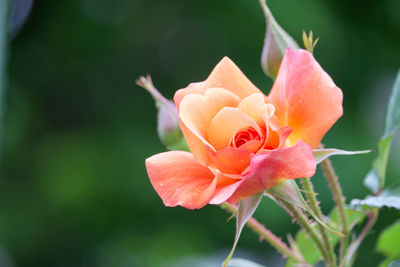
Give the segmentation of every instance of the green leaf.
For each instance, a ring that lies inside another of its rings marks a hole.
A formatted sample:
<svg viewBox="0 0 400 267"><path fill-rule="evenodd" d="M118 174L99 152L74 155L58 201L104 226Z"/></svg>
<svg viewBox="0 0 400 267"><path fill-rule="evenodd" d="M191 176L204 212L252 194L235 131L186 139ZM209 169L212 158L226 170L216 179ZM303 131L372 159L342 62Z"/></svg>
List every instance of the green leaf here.
<svg viewBox="0 0 400 267"><path fill-rule="evenodd" d="M385 121L384 133L379 142L378 143L378 155L373 164L371 171L367 175L364 181L364 185L368 188L375 194L379 192L384 186L385 176L388 156L389 154L391 142L396 133L400 127L400 71L399 71L394 85L389 100L386 112Z"/></svg>
<svg viewBox="0 0 400 267"><path fill-rule="evenodd" d="M313 152L315 160L317 164L321 163L321 162L331 156L336 155L349 155L362 154L371 152L371 150L353 151L349 151L331 148L326 148L322 149L314 149Z"/></svg>
<svg viewBox="0 0 400 267"><path fill-rule="evenodd" d="M396 261L391 262L388 267L400 267L400 260L394 260Z"/></svg>
<svg viewBox="0 0 400 267"><path fill-rule="evenodd" d="M390 258L387 258L381 262L378 266L379 267L388 267L390 263L394 260L396 259L392 257L388 257Z"/></svg>
<svg viewBox="0 0 400 267"><path fill-rule="evenodd" d="M313 241L309 238L307 234L304 230L300 230L296 235L295 241L305 259L307 263L312 264L316 264L322 257L321 253L315 245ZM363 212L354 210L346 207L345 212L348 219L349 229L350 230L356 225L362 222L366 215ZM336 228L340 228L340 221L338 211L336 207L331 213L327 224ZM329 232L330 242L333 248L337 244L340 239L339 237ZM288 260L285 267L291 267L296 265L292 260ZM313 227L317 227L316 223Z"/></svg>
<svg viewBox="0 0 400 267"><path fill-rule="evenodd" d="M248 260L238 258L233 258L226 267L266 267L264 266L259 264Z"/></svg>
<svg viewBox="0 0 400 267"><path fill-rule="evenodd" d="M384 135L386 136L393 135L399 130L400 126L400 69L399 71L396 78L396 79L389 101L385 118L385 131Z"/></svg>
<svg viewBox="0 0 400 267"><path fill-rule="evenodd" d="M365 216L364 212L352 209L349 207L345 209L346 217L348 222L348 226L350 230L356 226L356 225L361 223L364 220ZM330 219L328 223L336 228L341 228L340 221L339 212L337 208L333 209L330 215Z"/></svg>
<svg viewBox="0 0 400 267"><path fill-rule="evenodd" d="M378 251L383 254L390 257L400 257L400 248L399 244L400 236L400 220L399 220L384 230L380 235L378 239L377 247L377 251Z"/></svg>
<svg viewBox="0 0 400 267"><path fill-rule="evenodd" d="M393 138L393 134L392 136L382 137L378 144L378 157L374 160L372 168L366 177L364 181L364 185L368 188L374 193L378 193L381 188L383 188L386 170L387 162L389 154L391 142Z"/></svg>
<svg viewBox="0 0 400 267"><path fill-rule="evenodd" d="M368 207L370 208L375 207L380 208L384 207L393 208L400 210L400 184L397 184L397 185L390 187L386 189L378 196L368 196L364 199L362 200L358 199L354 199L352 200L350 205L355 208L360 207Z"/></svg>
<svg viewBox="0 0 400 267"><path fill-rule="evenodd" d="M243 228L246 223L251 217L255 211L259 204L265 192L261 192L248 198L240 202L239 203L238 212L236 216L236 232L233 246L231 251L226 259L223 264L224 267L226 267L234 252L238 242L241 233Z"/></svg>

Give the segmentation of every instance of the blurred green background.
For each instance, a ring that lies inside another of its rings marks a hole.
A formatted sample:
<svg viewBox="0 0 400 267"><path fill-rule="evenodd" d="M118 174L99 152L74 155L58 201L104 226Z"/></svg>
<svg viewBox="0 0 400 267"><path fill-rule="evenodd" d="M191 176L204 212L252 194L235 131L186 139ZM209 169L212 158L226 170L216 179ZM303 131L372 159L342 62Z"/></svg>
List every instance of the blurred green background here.
<svg viewBox="0 0 400 267"><path fill-rule="evenodd" d="M172 98L175 91L191 82L204 80L217 62L225 55L229 56L258 87L267 93L273 82L262 73L259 61L263 43L265 25L262 12L257 0L206 0L198 1L176 0L121 0L117 1L95 0L41 1L34 2L31 14L21 31L10 43L8 54L8 80L4 97L0 181L0 266L142 266L146 267L219 266L233 243L234 220L227 222L229 214L212 205L197 211L164 207L148 180L144 164L145 158L164 150L156 134L156 110L149 94L133 83L139 75L150 73L156 86L167 97ZM368 192L361 183L376 153L376 143L382 131L384 110L400 61L400 0L347 1L343 0L270 0L269 5L279 23L300 43L302 30L312 30L320 39L314 55L344 93L344 115L324 139L326 146L350 150L373 149L373 154L333 158L347 200L364 197ZM282 258L246 228L240 240L237 255L271 266L282 266ZM297 227L282 210L266 198L255 215L270 229L285 239L288 232L295 233ZM394 210L384 210L375 229L362 246L355 266L375 266L383 258L374 251L377 233L400 216ZM400 145L397 137L390 156L387 185L400 181ZM327 183L319 172L313 179L326 215L333 205Z"/></svg>

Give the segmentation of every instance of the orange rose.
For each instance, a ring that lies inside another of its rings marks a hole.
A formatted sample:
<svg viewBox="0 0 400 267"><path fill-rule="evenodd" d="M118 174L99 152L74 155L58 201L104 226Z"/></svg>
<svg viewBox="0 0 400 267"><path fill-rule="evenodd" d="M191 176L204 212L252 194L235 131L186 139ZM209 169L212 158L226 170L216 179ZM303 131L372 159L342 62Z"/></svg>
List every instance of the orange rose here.
<svg viewBox="0 0 400 267"><path fill-rule="evenodd" d="M235 203L263 190L269 189L283 180L304 177L311 177L315 172L316 164L311 149L318 147L322 138L342 114L342 92L314 59L311 53L301 49L290 51L288 48L282 61L277 78L268 97L252 84L232 61L226 57L215 67L206 81L191 84L186 88L177 91L174 97L180 121L180 126L192 153L180 151L169 151L152 156L146 160L147 171L152 184L166 206L174 206L179 205L189 209L200 208L207 204L219 204L225 201Z"/></svg>

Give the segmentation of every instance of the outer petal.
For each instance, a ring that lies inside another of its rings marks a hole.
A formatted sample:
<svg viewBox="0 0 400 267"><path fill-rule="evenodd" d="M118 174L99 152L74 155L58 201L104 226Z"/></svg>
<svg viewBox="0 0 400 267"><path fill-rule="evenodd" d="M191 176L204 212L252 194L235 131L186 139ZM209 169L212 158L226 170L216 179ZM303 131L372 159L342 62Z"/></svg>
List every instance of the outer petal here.
<svg viewBox="0 0 400 267"><path fill-rule="evenodd" d="M205 81L197 83L192 83L187 87L183 89L178 90L175 95L174 98L175 103L179 111L179 105L181 101L186 95L191 94L204 94L205 90L209 88L218 87L226 89L238 96L242 99L251 94L256 93L261 93L261 91L253 85L235 64L228 57L224 57L216 66L209 76Z"/></svg>
<svg viewBox="0 0 400 267"><path fill-rule="evenodd" d="M342 92L334 83L330 77L315 60L310 52L300 49L291 51L287 49L281 64L277 78L268 97L271 102L275 105L276 110L275 114L282 125L291 127L293 131L289 138L290 142L294 144L300 139L316 148L325 134L343 113L342 106Z"/></svg>
<svg viewBox="0 0 400 267"><path fill-rule="evenodd" d="M209 203L212 204L220 204L227 200L236 191L238 187L242 184L243 180L239 179L234 179L226 176L221 173L217 175L217 185L215 193L212 199L211 199Z"/></svg>
<svg viewBox="0 0 400 267"><path fill-rule="evenodd" d="M247 197L259 192L270 188L277 184L284 179L291 179L303 177L310 177L314 175L316 168L316 164L313 155L311 147L307 144L301 141L299 141L295 146L291 147L278 149L267 153L257 155L252 158L249 171L245 178L243 183L229 200L229 202L235 203Z"/></svg>
<svg viewBox="0 0 400 267"><path fill-rule="evenodd" d="M194 209L203 207L211 200L215 192L217 184L217 179L213 173L207 168L195 161L191 153L180 151L169 151L152 156L146 160L146 166L149 178L154 188L161 198L166 206L172 207L179 205L189 209Z"/></svg>

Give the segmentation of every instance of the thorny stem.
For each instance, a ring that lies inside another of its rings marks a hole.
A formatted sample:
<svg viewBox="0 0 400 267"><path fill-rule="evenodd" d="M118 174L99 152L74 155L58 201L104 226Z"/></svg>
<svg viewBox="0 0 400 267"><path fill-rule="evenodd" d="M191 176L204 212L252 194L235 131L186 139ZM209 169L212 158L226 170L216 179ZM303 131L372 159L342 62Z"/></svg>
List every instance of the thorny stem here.
<svg viewBox="0 0 400 267"><path fill-rule="evenodd" d="M345 210L345 199L343 195L341 187L338 181L338 178L332 165L330 159L325 159L327 160L322 161L321 165L334 199L336 205L338 209L339 217L342 228L341 231L346 237L340 240L340 260L344 254L346 250L348 239L348 227L346 215Z"/></svg>
<svg viewBox="0 0 400 267"><path fill-rule="evenodd" d="M286 201L282 200L282 203L284 206L291 214L296 220L299 225L305 230L309 237L313 240L317 247L325 258L328 258L328 256L319 236L317 232L310 224L307 217L306 216L300 209L294 206L290 203Z"/></svg>
<svg viewBox="0 0 400 267"><path fill-rule="evenodd" d="M309 199L310 206L313 211L319 220L323 221L322 214L320 207L316 198L316 194L313 187L312 182L311 184L310 178L303 178L301 179L308 201ZM322 237L323 244L325 247L326 255L329 257L326 260L328 266L335 266L335 255L332 247L330 242L329 241L329 237L327 232L324 226L319 223L318 222L318 227Z"/></svg>
<svg viewBox="0 0 400 267"><path fill-rule="evenodd" d="M359 247L363 240L368 234L371 230L375 223L378 217L379 211L379 209L375 208L373 210L368 212L366 215L368 218L368 220L364 227L357 238L353 242L349 247L340 264L339 267L350 267L354 261L355 255Z"/></svg>
<svg viewBox="0 0 400 267"><path fill-rule="evenodd" d="M269 230L265 228L265 226L258 222L255 218L251 217L247 222L247 226L253 230L257 234L264 239L272 246L285 256L297 262L305 263L303 258L292 251L280 238L275 235ZM236 214L238 210L236 206L226 202L220 205L221 208L228 211L233 214Z"/></svg>

